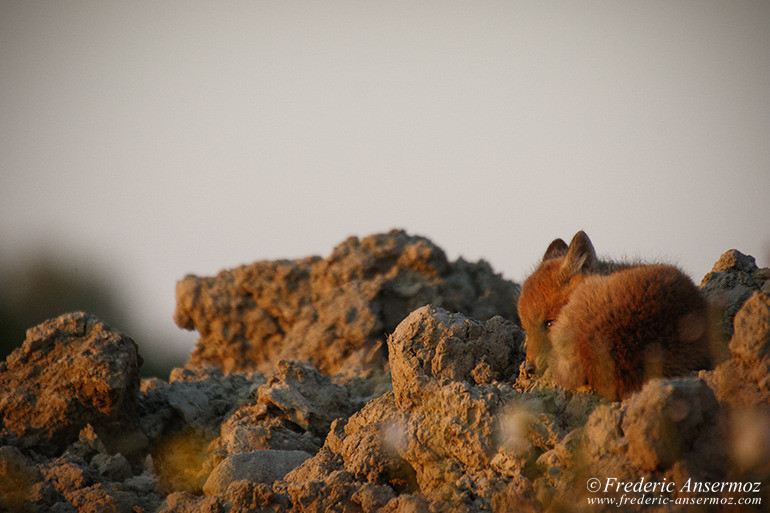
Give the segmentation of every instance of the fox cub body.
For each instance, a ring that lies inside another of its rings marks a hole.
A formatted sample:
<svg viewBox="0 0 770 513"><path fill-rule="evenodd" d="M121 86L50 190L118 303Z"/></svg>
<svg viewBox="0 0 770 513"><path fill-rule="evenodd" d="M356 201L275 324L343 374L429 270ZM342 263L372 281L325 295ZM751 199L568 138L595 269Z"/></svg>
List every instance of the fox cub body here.
<svg viewBox="0 0 770 513"><path fill-rule="evenodd" d="M569 389L586 385L608 398L618 400L639 389L646 380L654 377L682 375L691 371L711 367L707 304L690 278L673 266L660 264L638 265L599 261L589 237L582 231L576 234L569 246L560 239L554 240L548 248L540 265L524 283L518 305L519 313L526 335L526 358L540 374L549 366L557 383Z"/></svg>

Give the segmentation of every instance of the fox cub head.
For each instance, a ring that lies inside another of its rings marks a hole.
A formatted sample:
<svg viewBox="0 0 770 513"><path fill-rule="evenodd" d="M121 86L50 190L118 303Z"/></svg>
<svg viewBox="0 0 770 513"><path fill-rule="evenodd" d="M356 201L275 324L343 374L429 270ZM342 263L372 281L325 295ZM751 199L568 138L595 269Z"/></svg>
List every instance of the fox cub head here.
<svg viewBox="0 0 770 513"><path fill-rule="evenodd" d="M556 239L548 247L539 266L524 282L518 304L518 310L526 336L526 358L540 374L546 368L551 348L550 331L561 310L568 302L572 292L591 273L597 272L600 264L593 246L585 232L579 231L568 246L562 239Z"/></svg>

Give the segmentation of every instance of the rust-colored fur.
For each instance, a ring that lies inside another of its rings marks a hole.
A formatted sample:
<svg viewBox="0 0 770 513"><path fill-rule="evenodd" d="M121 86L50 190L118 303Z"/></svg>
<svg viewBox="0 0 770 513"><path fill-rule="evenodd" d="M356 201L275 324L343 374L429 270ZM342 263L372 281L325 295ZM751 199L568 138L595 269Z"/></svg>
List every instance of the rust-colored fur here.
<svg viewBox="0 0 770 513"><path fill-rule="evenodd" d="M689 278L675 267L661 264L633 265L599 261L585 232L578 232L568 247L560 238L550 245L540 265L524 283L519 301L519 314L527 334L527 359L540 372L550 366L557 383L571 389L585 384L612 400L620 399L639 389L648 378L659 376L674 376L711 366L707 306L699 291Z"/></svg>

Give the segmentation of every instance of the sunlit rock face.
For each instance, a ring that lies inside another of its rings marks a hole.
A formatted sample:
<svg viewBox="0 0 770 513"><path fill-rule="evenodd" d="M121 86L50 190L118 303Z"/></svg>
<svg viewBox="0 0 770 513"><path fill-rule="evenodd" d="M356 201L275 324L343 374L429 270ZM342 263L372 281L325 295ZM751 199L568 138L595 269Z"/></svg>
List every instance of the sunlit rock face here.
<svg viewBox="0 0 770 513"><path fill-rule="evenodd" d="M515 321L518 286L496 274L486 262L448 261L443 250L425 238L396 230L363 238L351 237L337 246L327 258L314 257L295 260L262 261L221 272L215 277L188 276L178 283L175 321L181 328L198 330L200 338L187 366L214 365L226 372L252 370L271 373L280 360L311 361L322 373L354 376L381 371L387 364L386 338L412 310L430 304L465 313L474 318L486 320L496 315Z"/></svg>
<svg viewBox="0 0 770 513"><path fill-rule="evenodd" d="M23 345L0 365L0 511L239 512L414 512L604 511L595 499L625 501L621 511L650 511L639 501L646 486L650 497L670 499L670 506L653 505L653 511L688 511L684 501L718 499L748 500L745 511L762 511L770 495L770 308L768 270L752 267L753 258L727 251L702 285L714 313L718 361L714 370L647 382L639 392L613 402L585 387L569 391L555 385L550 374L534 375L524 361L526 338L514 315L516 286L499 278L484 264L451 263L426 239L395 233L345 241L329 258L254 264L210 278L187 278L180 285L185 314L202 336L188 366L173 370L168 378L139 379L140 358L132 340L85 313L67 314L30 329ZM718 494L704 491L702 483L726 484Z"/></svg>
<svg viewBox="0 0 770 513"><path fill-rule="evenodd" d="M32 446L55 453L77 438L78 432L88 424L107 426L112 423L126 423L135 419L139 384L138 370L141 362L136 345L129 337L113 330L93 317L81 312L63 315L28 330L26 339L20 348L14 351L0 367L2 437L17 440L22 447Z"/></svg>

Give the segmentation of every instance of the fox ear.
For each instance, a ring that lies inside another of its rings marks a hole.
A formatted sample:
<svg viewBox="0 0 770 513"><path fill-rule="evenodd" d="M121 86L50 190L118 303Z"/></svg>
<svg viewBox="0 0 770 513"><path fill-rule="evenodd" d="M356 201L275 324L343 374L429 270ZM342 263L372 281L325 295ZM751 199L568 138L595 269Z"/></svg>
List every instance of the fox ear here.
<svg viewBox="0 0 770 513"><path fill-rule="evenodd" d="M561 257L567 254L568 246L560 237L551 242L546 251L543 257L543 261L545 261L554 258Z"/></svg>
<svg viewBox="0 0 770 513"><path fill-rule="evenodd" d="M589 271L595 268L597 264L597 258L594 247L587 235L584 231L579 231L573 238L567 250L565 259L561 269L562 277L567 280L581 272Z"/></svg>

